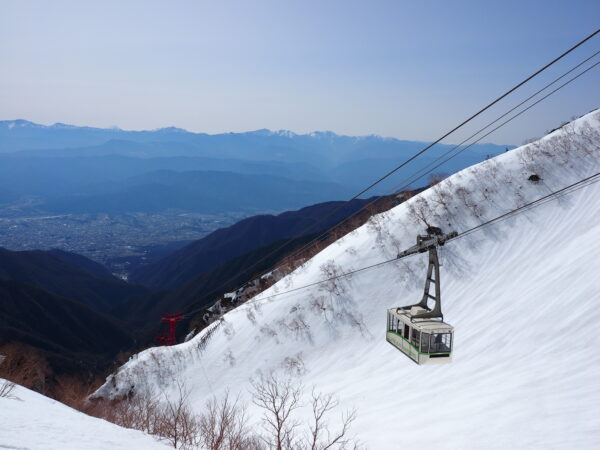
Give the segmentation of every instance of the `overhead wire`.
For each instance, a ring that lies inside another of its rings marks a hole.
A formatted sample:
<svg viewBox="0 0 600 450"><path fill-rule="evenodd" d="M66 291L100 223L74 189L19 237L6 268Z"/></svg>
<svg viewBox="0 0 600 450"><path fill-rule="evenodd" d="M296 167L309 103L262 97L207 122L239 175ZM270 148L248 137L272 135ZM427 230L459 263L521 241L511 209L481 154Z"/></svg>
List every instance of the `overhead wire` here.
<svg viewBox="0 0 600 450"><path fill-rule="evenodd" d="M313 244L336 228L347 222L361 213L367 208L377 203L380 199L408 188L419 179L430 173L461 153L479 142L484 138L516 118L538 103L576 79L581 75L597 65L596 64L561 86L550 94L492 130L445 160L426 171L430 167L452 152L460 147L471 139L533 98L599 54L600 50L589 57L549 83L509 110L458 144L454 146L444 153L405 179L381 197L378 197L366 204L359 210L350 215L326 230L301 247L285 257L285 260L292 259L303 251L307 249Z"/></svg>
<svg viewBox="0 0 600 450"><path fill-rule="evenodd" d="M573 77L532 104L525 108L502 123L477 139L440 163L436 165L426 172L421 174L415 178L413 177L428 167L458 148L462 143L448 151L416 173L412 175L410 180L401 187L396 188L400 190L406 188L419 179L435 170L453 158L457 156L474 145L478 143L483 139L518 117L555 93L599 65L600 61L595 63L577 75ZM508 114L505 114L500 117L504 117ZM498 122L497 118L493 123ZM559 78L562 78L565 74ZM513 108L512 111L517 108ZM596 53L597 55L600 51ZM485 127L488 128L489 125Z"/></svg>
<svg viewBox="0 0 600 450"><path fill-rule="evenodd" d="M600 172L585 178L528 203L459 233L457 235L446 240L446 243L453 241L485 228L486 227L532 209L548 202L565 196L590 185L600 181ZM270 299L328 282L343 278L388 264L405 258L411 255L400 257L396 257L353 270L324 279L281 292L251 300L266 300Z"/></svg>
<svg viewBox="0 0 600 450"><path fill-rule="evenodd" d="M600 172L597 173L537 199L478 225L459 233L454 237L447 239L445 245L450 242L468 235L474 232L482 230L486 227L519 214L556 199L564 196L600 181ZM348 277L357 273L380 267L400 260L413 255L396 257L353 270L337 275L288 290L257 298L251 301L260 301L267 300L335 280Z"/></svg>
<svg viewBox="0 0 600 450"><path fill-rule="evenodd" d="M600 181L600 172L599 172L556 191L554 191L532 202L526 204L508 212L462 232L455 237L448 239L449 242L465 236L481 229L485 227L506 219L522 212L529 210L553 200L557 199L583 188Z"/></svg>
<svg viewBox="0 0 600 450"><path fill-rule="evenodd" d="M223 288L243 274L248 272L262 262L273 256L283 249L300 236L304 236L311 229L322 223L378 184L389 177L459 129L508 96L525 84L537 76L595 36L600 33L600 29L598 29L577 43L513 87L446 133L435 141L429 144L385 174L338 207L332 210L318 221L311 224L295 236L286 240L283 244L277 247L266 255L263 256L231 277L204 296L208 296L220 291ZM487 125L484 129L490 126L540 92L540 90L493 122ZM552 84L568 74L597 54L596 53L551 83ZM185 313L184 317L187 317L204 308L198 308L200 309ZM330 231L331 227L322 234L310 242L312 243ZM496 127L492 132L500 128ZM368 204L374 204L375 200ZM364 210L363 206L359 212ZM549 85L542 89L546 89ZM545 98L552 94L548 94ZM349 218L345 218L343 222ZM306 245L301 248L306 248Z"/></svg>

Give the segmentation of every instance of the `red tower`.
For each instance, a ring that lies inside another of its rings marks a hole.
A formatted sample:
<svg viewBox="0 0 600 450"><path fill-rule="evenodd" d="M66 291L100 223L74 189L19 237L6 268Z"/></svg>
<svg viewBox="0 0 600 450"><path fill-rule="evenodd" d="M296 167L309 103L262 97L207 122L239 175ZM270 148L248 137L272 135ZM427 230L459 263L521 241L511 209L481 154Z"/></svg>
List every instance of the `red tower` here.
<svg viewBox="0 0 600 450"><path fill-rule="evenodd" d="M171 314L163 313L162 314L161 322L168 323L169 327L168 334L163 334L157 335L156 339L158 340L161 345L172 345L176 344L176 324L183 319L182 313Z"/></svg>

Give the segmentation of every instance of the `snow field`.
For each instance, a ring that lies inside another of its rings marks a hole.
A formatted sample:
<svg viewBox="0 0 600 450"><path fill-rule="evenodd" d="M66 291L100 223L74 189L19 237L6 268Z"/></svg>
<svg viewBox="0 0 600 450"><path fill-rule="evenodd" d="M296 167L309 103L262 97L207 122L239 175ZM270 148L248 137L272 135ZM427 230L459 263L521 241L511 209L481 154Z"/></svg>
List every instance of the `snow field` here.
<svg viewBox="0 0 600 450"><path fill-rule="evenodd" d="M420 367L385 341L386 309L418 302L422 294L427 254L417 255L340 280L286 294L287 290L388 259L414 244L416 234L425 232L424 220L445 230L460 232L600 171L600 113L596 111L538 141L464 170L388 212L379 215L319 253L307 263L246 304L226 314L203 351L196 348L207 329L188 342L169 348L152 348L135 356L101 387L95 396L119 396L131 391L171 391L176 379L192 390L193 406L201 413L208 397L229 391L247 400L252 418L258 421L260 416L249 400L250 379L275 371L290 376L307 387L336 394L343 409L356 408L359 416L352 429L372 450L420 447L437 449L554 448L598 448L600 444L600 336L594 331L600 321L600 182L447 244L442 248L442 309L446 320L456 328L452 364ZM526 180L534 172L544 180L537 184Z"/></svg>
<svg viewBox="0 0 600 450"><path fill-rule="evenodd" d="M139 431L123 428L103 420L89 416L42 395L17 385L9 398L0 398L0 448L19 450L122 450L164 450L172 448Z"/></svg>

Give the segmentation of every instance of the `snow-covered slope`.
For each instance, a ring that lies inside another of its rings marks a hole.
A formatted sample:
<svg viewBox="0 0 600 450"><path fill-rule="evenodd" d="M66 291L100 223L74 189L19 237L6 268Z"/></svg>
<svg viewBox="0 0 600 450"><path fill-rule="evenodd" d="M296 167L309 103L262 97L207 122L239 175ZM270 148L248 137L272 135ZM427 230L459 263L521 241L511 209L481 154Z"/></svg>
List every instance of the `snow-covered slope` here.
<svg viewBox="0 0 600 450"><path fill-rule="evenodd" d="M126 429L100 419L88 416L49 398L17 385L9 398L0 398L0 449L54 450L155 450L172 448L139 431ZM5 380L0 379L0 384Z"/></svg>
<svg viewBox="0 0 600 450"><path fill-rule="evenodd" d="M249 378L275 370L286 371L305 385L337 394L343 407L356 407L359 415L353 430L371 448L600 448L600 336L595 330L600 322L600 182L447 244L442 251L442 303L445 319L456 328L452 365L418 366L385 341L386 308L415 303L420 299L427 254L417 255L337 281L272 297L277 293L388 259L414 243L416 234L424 232L424 222L459 232L600 171L600 112L595 111L533 144L511 151L459 173L364 225L322 251L299 269L245 305L228 313L202 349L198 348L209 329L182 345L150 349L132 358L95 394L101 396L121 395L130 391L169 389L176 378L191 388L195 407L200 411L207 397L229 391L248 397ZM533 173L543 178L539 184L527 180Z"/></svg>

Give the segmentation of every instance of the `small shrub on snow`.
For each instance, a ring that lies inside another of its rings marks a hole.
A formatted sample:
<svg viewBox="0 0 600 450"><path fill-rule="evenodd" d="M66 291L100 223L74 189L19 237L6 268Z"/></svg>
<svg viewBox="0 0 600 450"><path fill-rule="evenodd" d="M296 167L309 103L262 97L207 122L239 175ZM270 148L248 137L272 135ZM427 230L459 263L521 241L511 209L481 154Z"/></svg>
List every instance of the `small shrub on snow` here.
<svg viewBox="0 0 600 450"><path fill-rule="evenodd" d="M298 353L295 357L286 357L282 363L281 366L286 373L293 375L300 376L306 372L305 365L303 360L302 353Z"/></svg>
<svg viewBox="0 0 600 450"><path fill-rule="evenodd" d="M254 325L256 325L257 321L256 322L256 317L253 310L250 308L246 308L246 311L245 309L247 319Z"/></svg>
<svg viewBox="0 0 600 450"><path fill-rule="evenodd" d="M225 352L223 360L226 362L232 367L234 366L236 361L232 351L233 350L229 349Z"/></svg>
<svg viewBox="0 0 600 450"><path fill-rule="evenodd" d="M199 422L200 426L200 443L202 447L211 450L257 450L265 448L257 436L253 433L248 424L248 419L245 407L240 404L239 398L232 400L228 392L219 402L215 397L206 403L205 412L200 418Z"/></svg>
<svg viewBox="0 0 600 450"><path fill-rule="evenodd" d="M287 329L297 338L302 338L311 341L312 337L310 331L310 327L302 314L296 314L292 319L284 324Z"/></svg>
<svg viewBox="0 0 600 450"><path fill-rule="evenodd" d="M432 226L433 222L433 211L431 206L426 198L422 196L416 198L408 204L408 216L411 221L416 224L421 224L427 227Z"/></svg>
<svg viewBox="0 0 600 450"><path fill-rule="evenodd" d="M279 343L278 335L277 331L268 325L264 325L260 327L260 332L264 335L268 337L274 338L277 343Z"/></svg>
<svg viewBox="0 0 600 450"><path fill-rule="evenodd" d="M327 292L332 295L336 296L340 296L346 292L346 290L341 279L335 277L339 277L343 273L340 266L336 264L334 260L329 260L321 265L319 268L324 280L327 280L319 286L319 289Z"/></svg>
<svg viewBox="0 0 600 450"><path fill-rule="evenodd" d="M430 187L436 185L447 178L449 174L445 173L432 173L428 175L428 184Z"/></svg>
<svg viewBox="0 0 600 450"><path fill-rule="evenodd" d="M8 380L1 380L0 383L0 398L12 398L11 394L14 389L16 385L12 382Z"/></svg>

